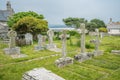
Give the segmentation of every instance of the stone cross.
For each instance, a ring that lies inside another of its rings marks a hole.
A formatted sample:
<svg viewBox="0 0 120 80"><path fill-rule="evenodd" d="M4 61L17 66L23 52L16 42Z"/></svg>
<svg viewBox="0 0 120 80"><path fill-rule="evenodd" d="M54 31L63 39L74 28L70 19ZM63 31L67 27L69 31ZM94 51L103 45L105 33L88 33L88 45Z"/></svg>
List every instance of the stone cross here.
<svg viewBox="0 0 120 80"><path fill-rule="evenodd" d="M85 32L86 34L85 29L85 24L83 22L81 25L81 53L85 53Z"/></svg>
<svg viewBox="0 0 120 80"><path fill-rule="evenodd" d="M16 44L14 43L16 43L15 39L17 35L16 31L11 30L7 33L9 34L7 34L10 39L9 48L15 48Z"/></svg>
<svg viewBox="0 0 120 80"><path fill-rule="evenodd" d="M62 44L62 58L65 58L66 56L66 37L67 35L65 30L63 30L63 32L61 36Z"/></svg>
<svg viewBox="0 0 120 80"><path fill-rule="evenodd" d="M99 31L100 30L96 29L95 28L96 33L95 37L96 35L95 47L95 51L98 51L99 49L99 43L100 45L99 36Z"/></svg>
<svg viewBox="0 0 120 80"><path fill-rule="evenodd" d="M53 30L48 30L47 32L48 36L49 44L53 44L53 40L54 34Z"/></svg>
<svg viewBox="0 0 120 80"><path fill-rule="evenodd" d="M38 46L42 47L42 40L43 36L40 34L37 36L38 40Z"/></svg>

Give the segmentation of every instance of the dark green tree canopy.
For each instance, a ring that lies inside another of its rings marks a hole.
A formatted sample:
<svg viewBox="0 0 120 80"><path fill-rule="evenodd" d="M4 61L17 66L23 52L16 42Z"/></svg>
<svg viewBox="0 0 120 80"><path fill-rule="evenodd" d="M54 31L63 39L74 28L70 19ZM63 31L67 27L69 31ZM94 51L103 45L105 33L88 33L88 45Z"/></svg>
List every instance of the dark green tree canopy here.
<svg viewBox="0 0 120 80"><path fill-rule="evenodd" d="M29 12L19 12L15 14L11 17L10 16L7 23L9 27L12 27L16 22L17 24L17 20L18 21L22 18L27 16L32 17L34 17L38 19L44 19L44 17L41 13L40 15L32 11L27 11Z"/></svg>
<svg viewBox="0 0 120 80"><path fill-rule="evenodd" d="M105 27L104 28L106 27L104 22L102 20L98 19L92 19L91 21L87 23L86 27L89 31L93 31L97 28Z"/></svg>
<svg viewBox="0 0 120 80"><path fill-rule="evenodd" d="M64 21L65 25L72 27L79 28L80 27L80 23L85 23L86 25L87 22L88 21L83 18L75 18L69 17L64 19L63 18L63 23Z"/></svg>

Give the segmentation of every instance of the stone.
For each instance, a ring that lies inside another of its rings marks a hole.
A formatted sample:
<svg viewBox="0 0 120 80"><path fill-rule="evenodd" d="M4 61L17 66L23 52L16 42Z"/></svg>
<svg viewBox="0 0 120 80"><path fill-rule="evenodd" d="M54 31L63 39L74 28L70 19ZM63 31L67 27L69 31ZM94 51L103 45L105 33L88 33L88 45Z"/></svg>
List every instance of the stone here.
<svg viewBox="0 0 120 80"><path fill-rule="evenodd" d="M120 56L120 50L112 50L111 53L115 54L119 54Z"/></svg>
<svg viewBox="0 0 120 80"><path fill-rule="evenodd" d="M54 32L52 30L48 30L47 32L49 44L53 44L53 42Z"/></svg>
<svg viewBox="0 0 120 80"><path fill-rule="evenodd" d="M80 62L82 62L86 60L91 59L94 55L91 53L80 53L82 54L78 54L74 56L74 59Z"/></svg>
<svg viewBox="0 0 120 80"><path fill-rule="evenodd" d="M35 68L35 69L25 72L22 77L22 80L65 80L65 79L59 76L48 70L44 68Z"/></svg>
<svg viewBox="0 0 120 80"><path fill-rule="evenodd" d="M38 44L39 45L35 46L35 50L44 50L43 41L43 37L40 33L37 37L38 39Z"/></svg>
<svg viewBox="0 0 120 80"><path fill-rule="evenodd" d="M90 42L95 44L95 51L93 52L94 56L98 56L103 54L103 51L100 51L99 48L100 43L99 36L99 30L97 29L95 29L96 33L95 37L96 35L96 39L90 40Z"/></svg>
<svg viewBox="0 0 120 80"><path fill-rule="evenodd" d="M73 64L73 58L69 57L65 57L67 58L59 58L59 59L55 61L55 65L60 68L70 64Z"/></svg>
<svg viewBox="0 0 120 80"><path fill-rule="evenodd" d="M20 52L20 47L16 47L15 41L16 42L15 40L17 35L17 33L15 31L11 30L10 30L7 35L8 35L9 39L10 37L9 44L9 48L5 48L4 50L5 54L13 56L15 55L20 56L17 58L22 57L24 57L20 55L22 55ZM25 57L26 57L26 56L25 55Z"/></svg>
<svg viewBox="0 0 120 80"><path fill-rule="evenodd" d="M81 29L79 33L81 33L81 50L80 54L75 55L74 58L76 60L80 62L82 62L86 60L91 59L91 56L92 58L93 54L91 54L85 51L85 33L87 33L85 28L85 24L83 23L80 25Z"/></svg>
<svg viewBox="0 0 120 80"><path fill-rule="evenodd" d="M46 49L50 50L51 51L57 52L61 52L61 49L57 48L56 44L53 43L53 40L54 34L53 30L49 30L47 31L48 39L49 44L46 45Z"/></svg>
<svg viewBox="0 0 120 80"><path fill-rule="evenodd" d="M73 64L73 58L67 57L66 56L67 52L66 51L66 35L67 35L65 30L63 30L63 32L61 36L62 44L62 58L59 58L59 59L55 61L55 65L58 67L63 67L70 64Z"/></svg>
<svg viewBox="0 0 120 80"><path fill-rule="evenodd" d="M26 33L25 36L26 44L28 45L32 45L33 43L33 37L31 33Z"/></svg>

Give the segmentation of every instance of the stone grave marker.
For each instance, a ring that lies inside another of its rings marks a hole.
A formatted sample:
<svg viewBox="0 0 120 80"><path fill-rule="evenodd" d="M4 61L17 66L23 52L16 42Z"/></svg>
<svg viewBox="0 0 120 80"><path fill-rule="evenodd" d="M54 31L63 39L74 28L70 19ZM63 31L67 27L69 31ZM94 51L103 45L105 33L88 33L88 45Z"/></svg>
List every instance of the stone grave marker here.
<svg viewBox="0 0 120 80"><path fill-rule="evenodd" d="M87 32L85 28L85 24L83 23L81 23L80 27L81 29L79 33L81 33L81 53L74 56L74 59L79 61L80 62L84 61L91 58L93 55L92 54L85 51L85 35Z"/></svg>
<svg viewBox="0 0 120 80"><path fill-rule="evenodd" d="M26 55L24 55L20 54L20 47L16 47L16 43L15 45L16 40L15 42L17 34L16 31L10 30L7 35L8 35L9 39L9 48L5 48L5 50L4 48L5 54L11 55L13 58L26 57Z"/></svg>
<svg viewBox="0 0 120 80"><path fill-rule="evenodd" d="M25 36L26 44L28 45L32 45L33 43L33 35L30 33L26 33Z"/></svg>
<svg viewBox="0 0 120 80"><path fill-rule="evenodd" d="M66 57L67 52L66 51L66 35L67 35L65 30L63 30L63 33L61 37L62 43L62 57L55 61L55 65L58 67L63 67L69 64L73 64L73 59L69 57Z"/></svg>
<svg viewBox="0 0 120 80"><path fill-rule="evenodd" d="M102 55L103 53L103 51L100 51L99 48L100 43L99 36L99 30L97 29L95 29L96 35L95 33L96 39L91 40L90 42L95 44L95 51L93 52L94 56Z"/></svg>
<svg viewBox="0 0 120 80"><path fill-rule="evenodd" d="M25 72L22 77L22 80L65 80L65 79L59 76L48 70L44 68L35 68L35 69Z"/></svg>
<svg viewBox="0 0 120 80"><path fill-rule="evenodd" d="M53 43L53 40L54 34L53 30L49 30L47 31L48 39L49 44L46 45L46 48L51 51L60 52L61 52L61 49L57 48L56 44Z"/></svg>
<svg viewBox="0 0 120 80"><path fill-rule="evenodd" d="M35 50L43 50L44 49L43 42L43 37L40 33L37 37L38 39L38 44L39 45L35 46Z"/></svg>

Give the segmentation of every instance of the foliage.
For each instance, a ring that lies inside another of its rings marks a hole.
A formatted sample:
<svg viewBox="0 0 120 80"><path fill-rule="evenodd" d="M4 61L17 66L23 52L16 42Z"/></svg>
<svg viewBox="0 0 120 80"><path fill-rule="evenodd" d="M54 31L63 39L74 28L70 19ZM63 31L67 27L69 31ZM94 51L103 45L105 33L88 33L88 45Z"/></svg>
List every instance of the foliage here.
<svg viewBox="0 0 120 80"><path fill-rule="evenodd" d="M103 27L102 27L98 29L100 30L98 31L103 32L107 32L107 29Z"/></svg>
<svg viewBox="0 0 120 80"><path fill-rule="evenodd" d="M70 27L80 28L78 27L80 27L80 23L85 23L86 25L87 22L88 21L83 18L75 18L69 17L62 20L64 21L62 22L66 23L64 24Z"/></svg>
<svg viewBox="0 0 120 80"><path fill-rule="evenodd" d="M21 34L28 33L29 32L33 34L35 34L43 32L47 30L48 29L48 25L46 20L39 19L32 17L25 17L21 19L13 26L13 28L14 30Z"/></svg>
<svg viewBox="0 0 120 80"><path fill-rule="evenodd" d="M44 17L41 13L40 15L32 11L27 11L29 12L19 12L15 14L11 17L10 16L7 23L9 27L11 27L16 23L22 18L27 16L32 17L34 17L38 19L44 19Z"/></svg>
<svg viewBox="0 0 120 80"><path fill-rule="evenodd" d="M99 19L93 19L88 23L86 28L90 31L94 31L96 27L97 28L105 27L105 23L101 20Z"/></svg>

